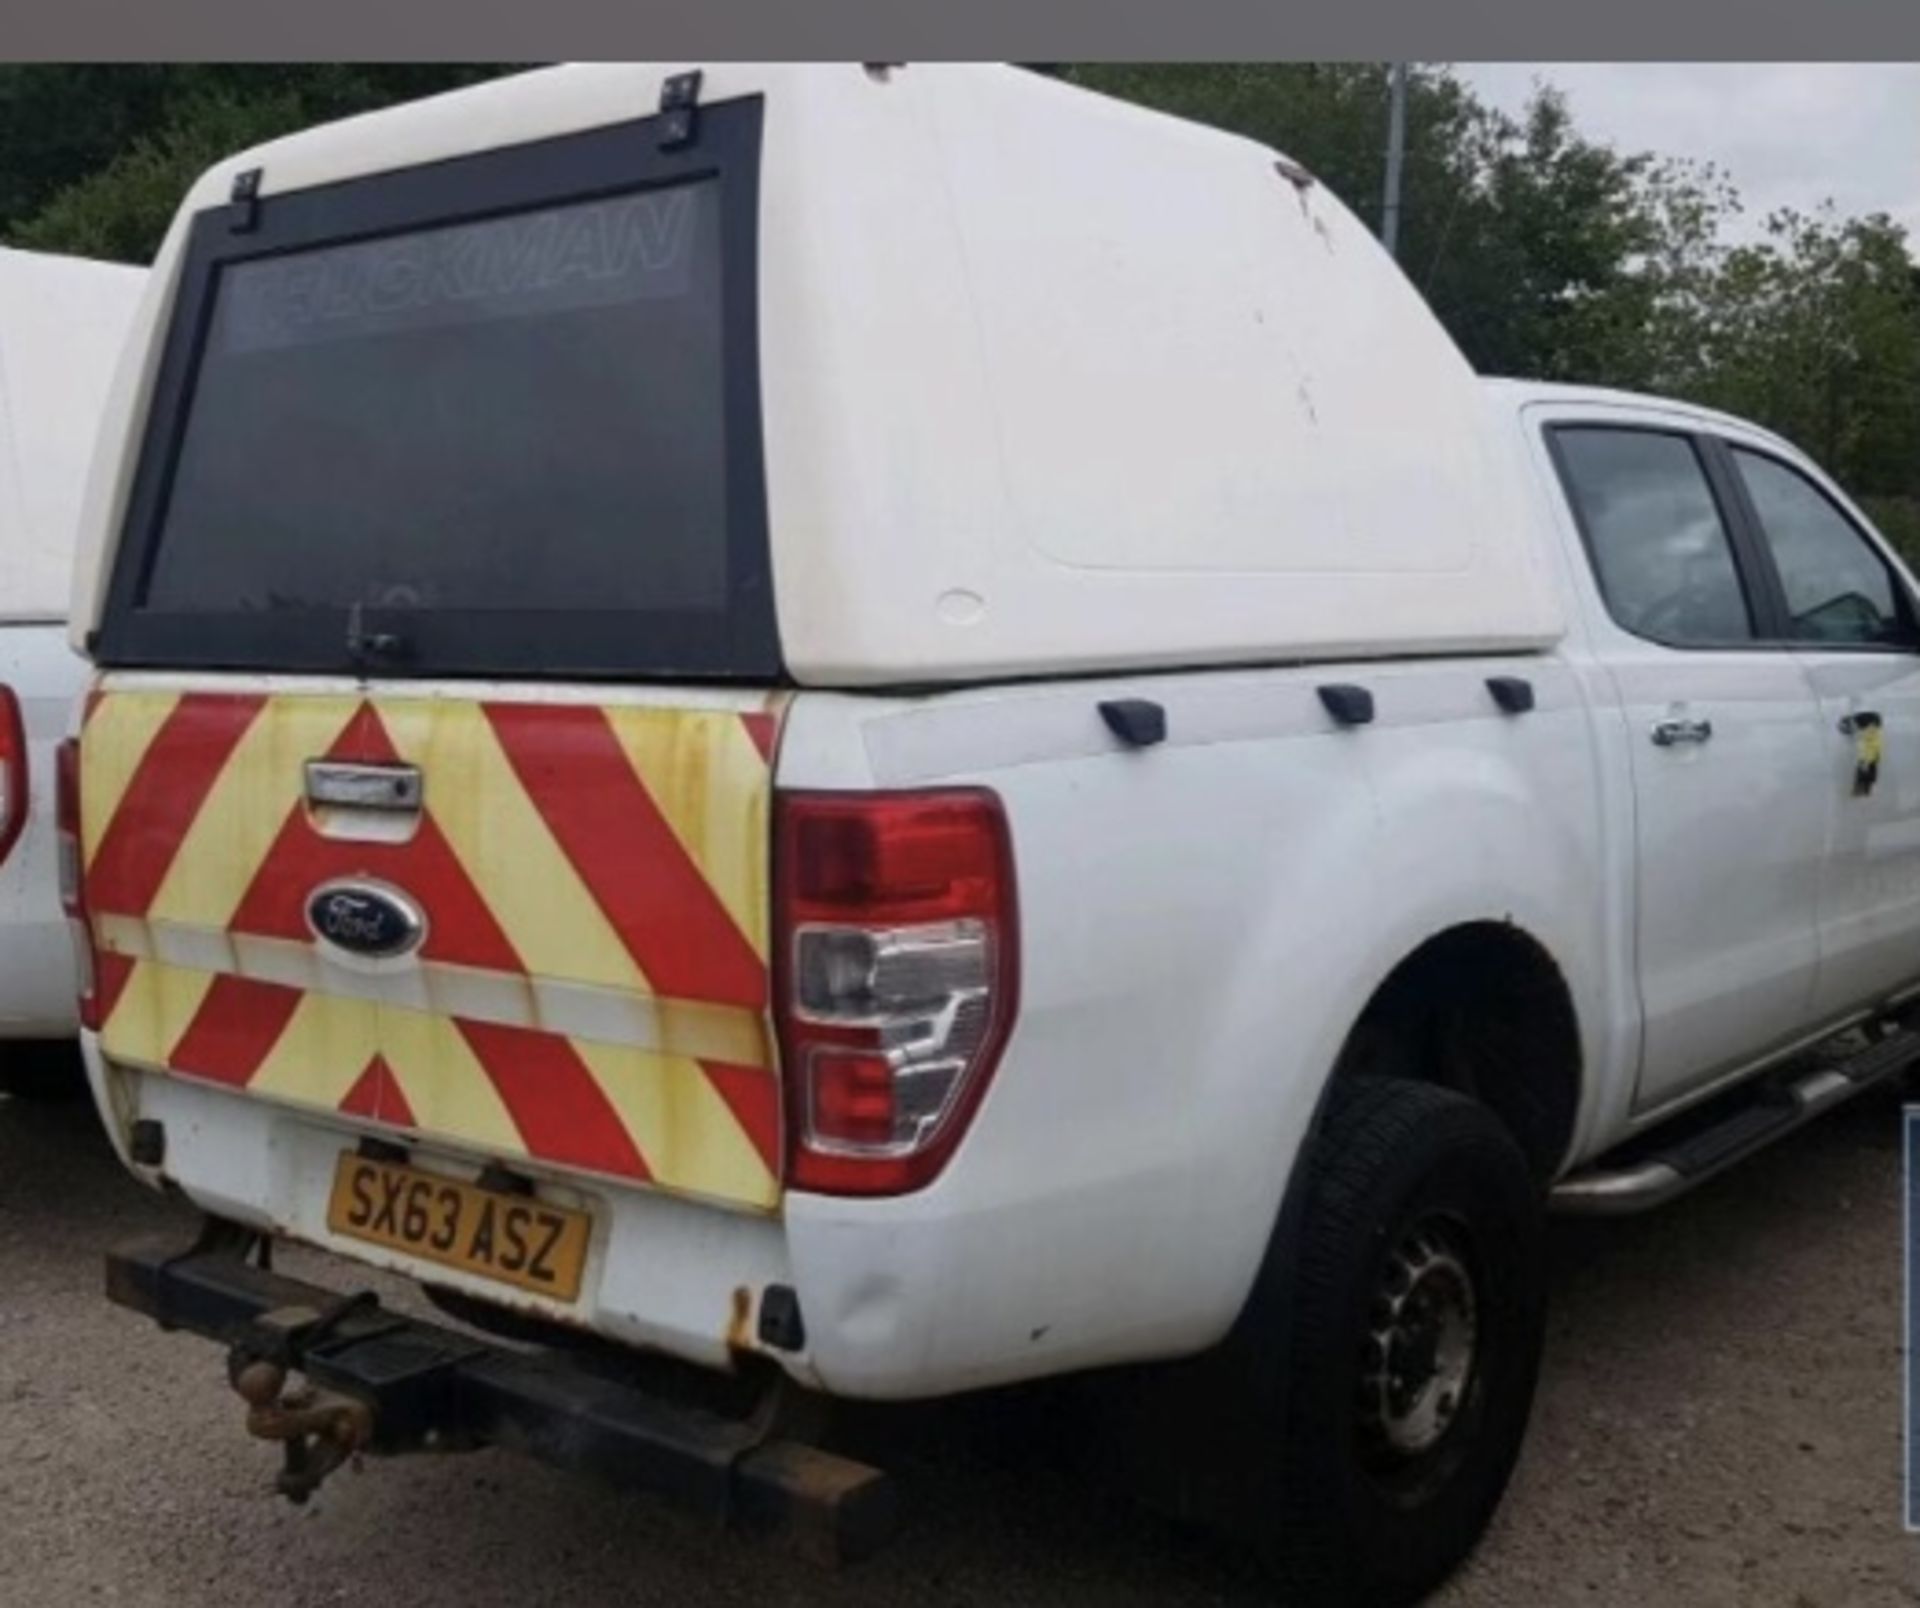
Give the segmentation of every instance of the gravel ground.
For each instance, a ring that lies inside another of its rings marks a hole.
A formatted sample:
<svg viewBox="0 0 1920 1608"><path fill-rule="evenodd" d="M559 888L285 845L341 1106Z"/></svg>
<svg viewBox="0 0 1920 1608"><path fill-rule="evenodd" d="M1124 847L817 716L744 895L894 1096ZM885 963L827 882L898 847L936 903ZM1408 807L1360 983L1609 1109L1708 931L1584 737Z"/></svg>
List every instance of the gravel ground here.
<svg viewBox="0 0 1920 1608"><path fill-rule="evenodd" d="M724 1537L660 1506L495 1453L379 1464L337 1477L305 1511L266 1496L275 1454L245 1438L214 1347L193 1337L164 1335L101 1297L100 1250L119 1237L188 1219L120 1175L86 1108L0 1103L0 1601L9 1604L459 1604L835 1604L1259 1604L1258 1579L1199 1539L1133 1507L1073 1464L1072 1406L1048 1390L886 1413L877 1429L909 1512L901 1538L882 1558L836 1577ZM1899 1529L1901 1358L1897 1102L1869 1096L1655 1217L1613 1225L1559 1224L1554 1238L1554 1320L1535 1426L1514 1487L1479 1556L1438 1599L1453 1608L1482 1604L1866 1605L1920 1602L1920 1541ZM307 1255L282 1265L325 1277L324 1259Z"/></svg>

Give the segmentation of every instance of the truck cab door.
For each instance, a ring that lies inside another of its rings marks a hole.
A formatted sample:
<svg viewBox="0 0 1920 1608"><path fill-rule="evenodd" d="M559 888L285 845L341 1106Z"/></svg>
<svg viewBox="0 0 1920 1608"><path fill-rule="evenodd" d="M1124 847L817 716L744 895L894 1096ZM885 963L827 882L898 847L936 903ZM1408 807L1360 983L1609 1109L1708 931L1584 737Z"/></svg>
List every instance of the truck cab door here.
<svg viewBox="0 0 1920 1608"><path fill-rule="evenodd" d="M1649 1111L1705 1086L1805 1031L1818 964L1817 905L1825 840L1832 751L1805 669L1791 651L1771 639L1758 565L1720 465L1685 416L1596 408L1549 422L1546 441L1586 553L1578 578L1591 642L1617 696L1631 772L1635 853L1634 949L1642 1018L1642 1055L1634 1107Z"/></svg>
<svg viewBox="0 0 1920 1608"><path fill-rule="evenodd" d="M1733 485L1771 565L1785 631L1819 701L1827 843L1817 909L1821 956L1814 1014L1829 1018L1869 1006L1920 981L1920 628L1911 584L1887 551L1812 472L1759 445L1730 442L1721 445Z"/></svg>

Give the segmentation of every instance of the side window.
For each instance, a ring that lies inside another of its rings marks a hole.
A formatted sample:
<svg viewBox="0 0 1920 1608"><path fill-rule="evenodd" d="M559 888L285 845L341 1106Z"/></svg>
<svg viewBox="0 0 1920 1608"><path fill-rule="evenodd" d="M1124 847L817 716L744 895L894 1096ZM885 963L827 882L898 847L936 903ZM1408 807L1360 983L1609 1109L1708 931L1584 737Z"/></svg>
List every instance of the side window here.
<svg viewBox="0 0 1920 1608"><path fill-rule="evenodd" d="M1790 634L1798 641L1908 645L1916 639L1900 589L1884 560L1846 516L1807 477L1775 459L1735 447L1731 452L1780 575L1790 621Z"/></svg>
<svg viewBox="0 0 1920 1608"><path fill-rule="evenodd" d="M1611 615L1625 630L1659 642L1681 646L1723 645L1753 640L1754 625L1729 536L1694 444L1684 435L1640 429L1594 426L1560 426L1553 433L1566 490L1581 521L1599 586Z"/></svg>

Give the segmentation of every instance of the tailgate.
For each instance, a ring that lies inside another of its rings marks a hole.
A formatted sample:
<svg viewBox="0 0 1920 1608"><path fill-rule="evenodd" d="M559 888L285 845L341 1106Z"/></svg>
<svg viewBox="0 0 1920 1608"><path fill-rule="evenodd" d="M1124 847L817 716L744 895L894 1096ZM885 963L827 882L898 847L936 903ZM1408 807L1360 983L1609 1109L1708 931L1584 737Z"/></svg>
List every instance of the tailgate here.
<svg viewBox="0 0 1920 1608"><path fill-rule="evenodd" d="M763 1211L778 1204L782 1113L768 1021L769 793L779 704L765 693L587 691L537 700L399 692L166 690L108 679L90 701L81 739L80 789L85 885L96 947L104 1052L110 1059L485 1156L591 1174ZM417 780L418 801L396 803L380 789Z"/></svg>

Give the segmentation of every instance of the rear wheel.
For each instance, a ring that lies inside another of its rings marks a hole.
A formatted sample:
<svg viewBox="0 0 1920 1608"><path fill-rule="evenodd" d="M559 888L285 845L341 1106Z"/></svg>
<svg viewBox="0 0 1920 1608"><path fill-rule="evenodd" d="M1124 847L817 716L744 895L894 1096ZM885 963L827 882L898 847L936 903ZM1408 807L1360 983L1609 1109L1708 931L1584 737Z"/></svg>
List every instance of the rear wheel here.
<svg viewBox="0 0 1920 1608"><path fill-rule="evenodd" d="M1403 1078L1343 1080L1313 1148L1292 1253L1271 1259L1234 1350L1257 1375L1245 1381L1258 1402L1269 1449L1253 1461L1253 1537L1293 1602L1409 1602L1439 1583L1467 1556L1493 1514L1518 1456L1537 1376L1543 1331L1542 1202L1525 1155L1491 1111L1456 1092Z"/></svg>

